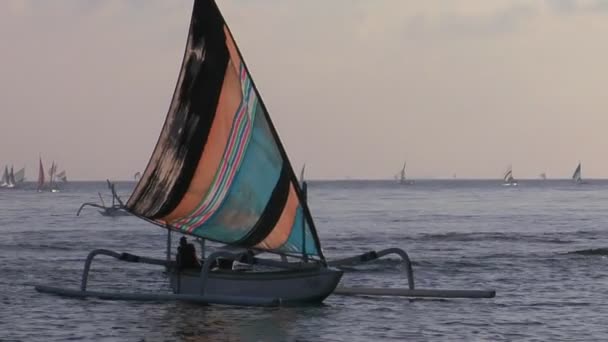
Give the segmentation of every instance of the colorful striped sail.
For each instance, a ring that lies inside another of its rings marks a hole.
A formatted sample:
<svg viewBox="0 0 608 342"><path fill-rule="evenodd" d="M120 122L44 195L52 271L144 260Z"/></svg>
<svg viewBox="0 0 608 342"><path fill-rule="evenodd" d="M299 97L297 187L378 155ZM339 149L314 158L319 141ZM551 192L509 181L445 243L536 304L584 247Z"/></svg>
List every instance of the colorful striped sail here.
<svg viewBox="0 0 608 342"><path fill-rule="evenodd" d="M313 221L293 169L237 46L215 2L211 0L195 0L185 53L178 81L165 123L151 158L126 206L131 213L157 222L184 233L232 245L290 254L323 257Z"/></svg>

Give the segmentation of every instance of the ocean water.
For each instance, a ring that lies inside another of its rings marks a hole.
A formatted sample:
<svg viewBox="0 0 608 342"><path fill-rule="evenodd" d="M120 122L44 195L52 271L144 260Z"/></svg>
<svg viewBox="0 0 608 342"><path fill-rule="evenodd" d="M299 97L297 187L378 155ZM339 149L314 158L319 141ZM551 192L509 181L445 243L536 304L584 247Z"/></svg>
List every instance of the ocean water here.
<svg viewBox="0 0 608 342"><path fill-rule="evenodd" d="M107 218L88 207L78 218L74 215L82 202L98 202L98 191L110 198L104 182L68 183L60 193L37 193L31 189L0 190L0 341L405 341L595 341L608 339L608 181L592 180L588 184L577 186L568 181L522 181L517 189L502 187L499 181L453 181L421 181L412 186L399 186L389 181L352 181L312 182L309 186L309 200L326 256L330 259L391 247L405 248L413 261L417 288L472 289L495 289L498 294L492 299L411 300L403 298L330 296L322 305L309 307L247 308L216 305L202 306L185 303L146 303L64 298L35 292L34 284L45 284L78 287L86 253L98 247L162 258L165 250L165 231L133 217ZM159 267L120 262L101 256L93 265L88 286L92 290L168 290L167 281ZM343 284L383 287L407 287L407 280L403 266L395 257L356 268L345 274ZM133 183L118 183L118 191L126 199Z"/></svg>

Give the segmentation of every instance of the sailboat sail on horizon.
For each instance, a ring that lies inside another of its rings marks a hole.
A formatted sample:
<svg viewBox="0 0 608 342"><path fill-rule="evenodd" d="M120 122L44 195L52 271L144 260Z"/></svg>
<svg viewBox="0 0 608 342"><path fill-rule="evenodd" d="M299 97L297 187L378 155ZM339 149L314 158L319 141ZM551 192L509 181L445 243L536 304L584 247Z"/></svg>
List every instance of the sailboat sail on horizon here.
<svg viewBox="0 0 608 342"><path fill-rule="evenodd" d="M0 187L8 187L9 183L9 175L8 166L5 166L5 169L1 180Z"/></svg>
<svg viewBox="0 0 608 342"><path fill-rule="evenodd" d="M67 178L66 171L64 170L60 171L62 172L57 173L56 178L58 180L65 183L67 182Z"/></svg>
<svg viewBox="0 0 608 342"><path fill-rule="evenodd" d="M583 184L584 182L582 178L582 169L581 162L579 162L572 176L573 181L578 184Z"/></svg>
<svg viewBox="0 0 608 342"><path fill-rule="evenodd" d="M39 172L37 186L37 190L38 192L42 192L44 187L45 179L45 172L41 158L40 156L39 163Z"/></svg>
<svg viewBox="0 0 608 342"><path fill-rule="evenodd" d="M16 185L14 171L14 169L12 165L9 172L8 180L8 184L7 187L10 188L14 188Z"/></svg>
<svg viewBox="0 0 608 342"><path fill-rule="evenodd" d="M17 184L23 183L25 180L25 167L24 167L20 169L14 174L15 182Z"/></svg>
<svg viewBox="0 0 608 342"><path fill-rule="evenodd" d="M406 162L404 162L403 166L400 172L399 173L399 182L400 184L409 185L413 184L414 182L410 180L407 180L406 175Z"/></svg>
<svg viewBox="0 0 608 342"><path fill-rule="evenodd" d="M510 166L509 166L503 177L503 186L517 186L518 184L517 180L513 177L512 167Z"/></svg>
<svg viewBox="0 0 608 342"><path fill-rule="evenodd" d="M56 180L57 167L58 165L53 161L51 166L49 170L49 190L54 193L59 191Z"/></svg>

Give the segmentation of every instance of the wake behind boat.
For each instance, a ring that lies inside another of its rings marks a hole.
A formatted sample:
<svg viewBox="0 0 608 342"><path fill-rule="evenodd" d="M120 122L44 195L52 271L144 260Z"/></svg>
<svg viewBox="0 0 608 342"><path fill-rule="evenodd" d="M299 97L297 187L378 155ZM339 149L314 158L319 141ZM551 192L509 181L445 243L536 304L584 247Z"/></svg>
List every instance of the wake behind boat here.
<svg viewBox="0 0 608 342"><path fill-rule="evenodd" d="M142 300L181 300L204 303L269 306L322 302L329 294L458 297L494 297L494 291L415 290L411 264L405 251L394 248L333 261L326 260L306 198L306 181L300 185L281 141L241 54L215 2L211 0L195 0L182 68L166 120L153 154L126 204L113 192L120 208L137 217L168 230L166 259L155 259L101 249L92 251L86 259L80 290L46 286L35 286L38 291L74 297L96 297L104 299ZM144 263L162 266L168 273L173 294L136 292L124 293L87 290L87 281L92 261L98 255L110 256L123 261ZM336 267L364 263L391 254L399 255L406 263L409 289L336 288L344 272ZM173 260L171 248L172 231L183 234L177 254ZM200 239L201 258L197 257L194 245L186 240L185 235ZM205 241L218 242L226 246L211 252L207 251ZM235 268L236 262L251 266L244 271Z"/></svg>

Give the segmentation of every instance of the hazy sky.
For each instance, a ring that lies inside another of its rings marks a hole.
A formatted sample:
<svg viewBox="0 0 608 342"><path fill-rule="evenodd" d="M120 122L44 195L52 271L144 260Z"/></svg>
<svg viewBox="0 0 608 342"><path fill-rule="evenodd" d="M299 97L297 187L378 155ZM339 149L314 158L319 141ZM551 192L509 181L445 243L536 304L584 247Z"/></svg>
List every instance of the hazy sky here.
<svg viewBox="0 0 608 342"><path fill-rule="evenodd" d="M406 158L411 177L499 177L510 163L517 178L534 177L545 170L549 177L569 177L580 159L585 177L608 177L608 0L419 0L218 0L259 88L296 169L306 162L308 178L392 178ZM48 164L55 159L72 179L130 179L134 172L143 170L155 144L173 92L183 53L192 4L192 0L1 0L0 5L0 162L27 166L27 177L35 180L38 154Z"/></svg>

